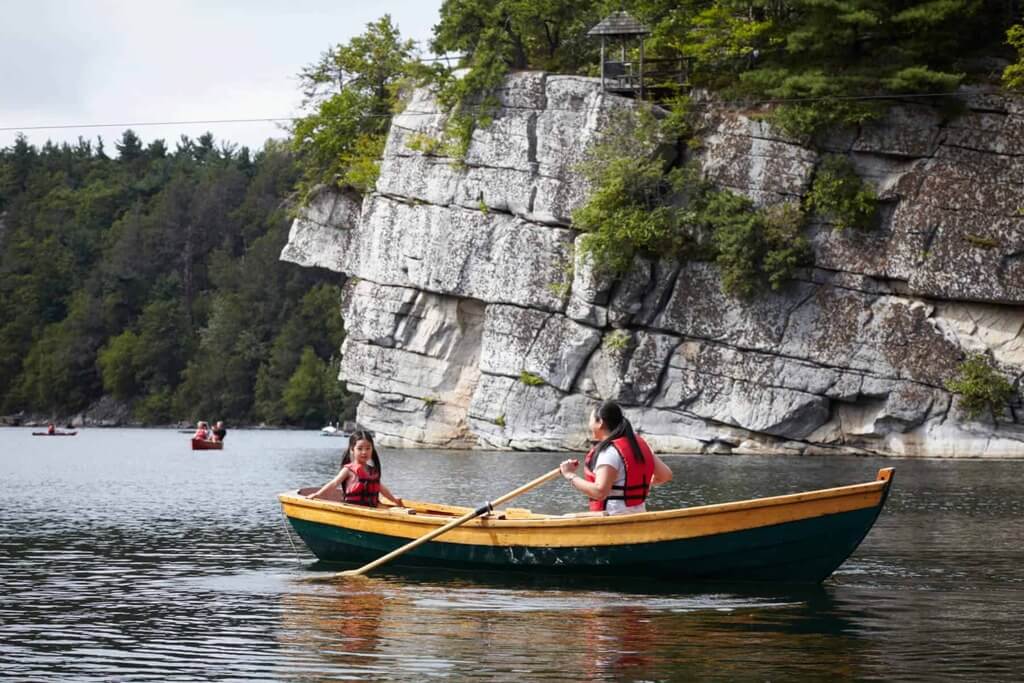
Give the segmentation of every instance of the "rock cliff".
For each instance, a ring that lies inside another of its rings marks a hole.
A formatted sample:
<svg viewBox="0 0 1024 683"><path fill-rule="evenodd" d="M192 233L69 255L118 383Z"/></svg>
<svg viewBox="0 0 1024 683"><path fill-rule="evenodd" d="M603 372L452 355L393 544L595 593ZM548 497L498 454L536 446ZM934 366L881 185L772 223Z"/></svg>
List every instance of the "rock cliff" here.
<svg viewBox="0 0 1024 683"><path fill-rule="evenodd" d="M764 205L804 197L823 152L844 153L882 199L882 224L875 232L837 231L822 223L811 227L816 263L781 290L743 301L724 295L714 263L637 259L631 273L616 281L601 280L578 258L570 216L589 191L574 168L617 111L635 106L632 101L603 93L594 78L519 73L508 78L493 125L475 132L464 162L411 149L412 136L439 136L444 119L429 91L418 91L392 124L376 192L360 199L324 190L295 222L282 259L346 273L342 379L362 396L357 416L385 445L578 450L584 447L586 411L600 399L616 398L657 450L707 452L864 452L904 455L1017 457L1024 455L1024 420L1019 391L1024 362L1024 101L965 90L966 109L951 119L925 104L895 105L885 119L829 138L821 151L803 146L740 112L712 106L703 109L701 147L693 151L708 179ZM944 386L966 353L986 350L1019 392L1004 414L968 422Z"/></svg>

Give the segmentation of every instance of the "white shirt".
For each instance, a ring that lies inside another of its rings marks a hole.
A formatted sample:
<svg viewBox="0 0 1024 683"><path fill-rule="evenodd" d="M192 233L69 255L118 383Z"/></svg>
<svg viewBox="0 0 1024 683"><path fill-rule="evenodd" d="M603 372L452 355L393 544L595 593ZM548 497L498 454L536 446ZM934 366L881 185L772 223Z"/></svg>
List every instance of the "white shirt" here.
<svg viewBox="0 0 1024 683"><path fill-rule="evenodd" d="M594 468L595 476L598 467L606 465L612 467L617 473L612 485L624 487L626 479L626 472L624 463L620 454L613 444L608 444L597 456ZM606 512L610 515L641 512L647 511L644 503L627 507L624 500L606 500ZM608 495L613 495L614 491Z"/></svg>

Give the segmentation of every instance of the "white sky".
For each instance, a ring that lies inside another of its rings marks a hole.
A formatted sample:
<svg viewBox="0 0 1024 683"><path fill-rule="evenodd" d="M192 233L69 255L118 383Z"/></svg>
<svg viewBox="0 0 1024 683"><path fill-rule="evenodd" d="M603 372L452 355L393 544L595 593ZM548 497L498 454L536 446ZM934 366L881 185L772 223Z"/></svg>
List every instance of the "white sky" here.
<svg viewBox="0 0 1024 683"><path fill-rule="evenodd" d="M301 97L296 76L302 67L316 61L325 50L363 32L367 23L389 13L404 37L418 40L424 55L442 0L380 0L376 2L331 0L0 0L0 128L18 128L36 145L103 136L109 155L125 127L26 130L38 126L262 118L296 115ZM172 150L181 133L195 138L210 129L216 139L259 148L267 138L285 135L275 123L236 123L180 126L131 126L145 143L163 137ZM17 131L0 130L0 148L13 144Z"/></svg>

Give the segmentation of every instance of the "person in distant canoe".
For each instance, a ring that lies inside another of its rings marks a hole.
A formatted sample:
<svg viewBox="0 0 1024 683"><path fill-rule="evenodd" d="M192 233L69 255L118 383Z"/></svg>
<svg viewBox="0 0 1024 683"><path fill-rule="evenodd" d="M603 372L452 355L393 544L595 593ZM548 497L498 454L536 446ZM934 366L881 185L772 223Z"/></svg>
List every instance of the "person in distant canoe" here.
<svg viewBox="0 0 1024 683"><path fill-rule="evenodd" d="M197 429L193 437L192 436L193 440L201 440L205 441L210 439L210 435L208 423L204 421L199 421L197 424Z"/></svg>
<svg viewBox="0 0 1024 683"><path fill-rule="evenodd" d="M372 507L378 506L381 493L401 507L405 507L403 501L392 493L381 481L381 470L380 459L375 447L372 434L364 430L357 430L351 434L348 448L342 460L339 474L309 497L314 499L319 498L338 500L347 503Z"/></svg>
<svg viewBox="0 0 1024 683"><path fill-rule="evenodd" d="M225 427L223 421L217 421L213 430L212 431L212 440L218 442L223 442L226 436L227 431Z"/></svg>
<svg viewBox="0 0 1024 683"><path fill-rule="evenodd" d="M56 434L56 429L54 424L52 423L51 423L48 425L47 432L50 436Z"/></svg>
<svg viewBox="0 0 1024 683"><path fill-rule="evenodd" d="M590 498L590 511L605 511L609 514L633 513L646 511L645 501L652 485L666 483L672 479L672 472L664 462L653 453L643 438L635 434L630 423L617 403L608 400L592 412L589 419L589 426L592 436L599 443L587 453L584 464L584 477L577 476L578 459L564 460L560 466L562 474L572 487Z"/></svg>

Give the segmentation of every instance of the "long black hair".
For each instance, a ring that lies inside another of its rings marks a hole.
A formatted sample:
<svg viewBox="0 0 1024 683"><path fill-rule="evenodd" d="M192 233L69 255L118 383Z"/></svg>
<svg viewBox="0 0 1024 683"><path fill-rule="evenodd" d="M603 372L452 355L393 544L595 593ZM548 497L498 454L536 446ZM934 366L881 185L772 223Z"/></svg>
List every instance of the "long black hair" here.
<svg viewBox="0 0 1024 683"><path fill-rule="evenodd" d="M624 416L621 406L613 401L606 401L592 411L609 430L609 435L594 447L594 457L598 456L605 447L614 440L623 437L628 439L638 461L644 462L644 456L632 426L628 419Z"/></svg>
<svg viewBox="0 0 1024 683"><path fill-rule="evenodd" d="M343 456L341 463L341 468L343 468L352 461L352 454L357 443L362 440L366 440L371 444L372 452L372 462L378 473L381 473L381 463L375 445L372 432L365 430L357 430L350 435L349 445Z"/></svg>

